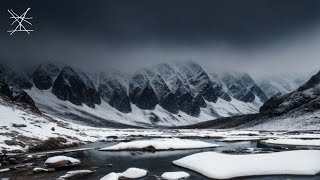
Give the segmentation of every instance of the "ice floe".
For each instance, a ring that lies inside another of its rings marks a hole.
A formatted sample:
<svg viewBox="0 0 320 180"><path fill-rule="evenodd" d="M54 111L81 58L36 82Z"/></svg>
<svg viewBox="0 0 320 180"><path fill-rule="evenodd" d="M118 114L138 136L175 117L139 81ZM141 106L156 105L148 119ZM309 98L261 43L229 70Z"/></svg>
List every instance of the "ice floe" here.
<svg viewBox="0 0 320 180"><path fill-rule="evenodd" d="M45 165L51 167L56 167L63 166L76 165L80 163L81 161L77 159L71 157L63 156L54 156L49 158L45 161Z"/></svg>
<svg viewBox="0 0 320 180"><path fill-rule="evenodd" d="M306 146L320 146L320 140L318 139L315 140L311 139L306 140L302 139L269 139L267 140L261 141L262 143L271 144L285 145Z"/></svg>
<svg viewBox="0 0 320 180"><path fill-rule="evenodd" d="M118 180L119 178L118 174L113 172L110 173L100 179L101 180Z"/></svg>
<svg viewBox="0 0 320 180"><path fill-rule="evenodd" d="M200 173L210 178L221 179L225 179L237 177L260 175L279 175L283 174L292 175L315 175L320 173L320 150L299 150L297 151L291 151L261 154L239 155L231 155L214 152L206 152L194 154L172 162L176 165L190 169Z"/></svg>
<svg viewBox="0 0 320 180"><path fill-rule="evenodd" d="M121 173L117 173L119 177L122 177L132 179L137 178L141 178L147 175L147 171L143 169L137 168L133 168L135 167L131 168L130 168L125 171Z"/></svg>
<svg viewBox="0 0 320 180"><path fill-rule="evenodd" d="M128 142L122 142L113 146L108 147L100 149L100 150L107 151L130 150L147 150L145 151L151 150L149 151L158 150L169 150L188 149L205 148L218 147L219 145L196 140L192 140L175 138L158 138L160 139L140 140Z"/></svg>
<svg viewBox="0 0 320 180"><path fill-rule="evenodd" d="M161 175L161 178L168 180L178 180L183 178L187 178L191 176L187 173L182 171L178 171L176 172L166 172Z"/></svg>
<svg viewBox="0 0 320 180"><path fill-rule="evenodd" d="M54 171L54 169L52 168L47 169L45 168L35 167L33 170L33 172L45 172Z"/></svg>
<svg viewBox="0 0 320 180"><path fill-rule="evenodd" d="M64 175L59 177L57 180L61 180L68 179L72 178L79 177L93 173L93 171L89 170L72 170L74 171L69 171Z"/></svg>
<svg viewBox="0 0 320 180"><path fill-rule="evenodd" d="M5 169L0 169L0 173L10 171L10 169L8 168L3 168Z"/></svg>
<svg viewBox="0 0 320 180"><path fill-rule="evenodd" d="M101 178L100 180L117 180L121 177L131 179L141 178L146 176L148 172L146 170L138 168L132 167L133 168L129 168L125 171L121 173L118 173L112 172Z"/></svg>

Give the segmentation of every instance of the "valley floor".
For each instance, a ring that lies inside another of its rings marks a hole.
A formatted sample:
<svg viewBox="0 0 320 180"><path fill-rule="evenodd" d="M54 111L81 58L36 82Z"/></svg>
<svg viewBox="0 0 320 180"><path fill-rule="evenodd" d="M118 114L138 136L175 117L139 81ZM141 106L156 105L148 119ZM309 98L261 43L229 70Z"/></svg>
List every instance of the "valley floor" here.
<svg viewBox="0 0 320 180"><path fill-rule="evenodd" d="M123 140L138 137L148 137L152 138L161 137L175 137L179 138L192 137L208 137L218 139L222 141L227 140L243 140L288 139L294 139L300 137L287 131L271 131L233 130L193 129L122 129L100 128L86 126L43 115L36 114L20 110L18 106L8 106L5 102L1 102L0 107L0 150L12 151L19 152L34 151L49 150L57 148L64 148L80 144L84 144L101 141L107 141L111 139ZM300 133L305 138L320 138L319 134L305 132ZM54 143L57 145L53 147L43 147L49 143Z"/></svg>
<svg viewBox="0 0 320 180"><path fill-rule="evenodd" d="M133 168L124 173L127 168L136 167L148 170L148 175L141 179L159 179L162 173L169 172L164 175L190 175L190 179L207 179L206 177L191 170L181 168L188 166L177 167L172 164L175 160L206 151L231 154L250 154L273 153L283 151L320 149L320 131L277 131L243 130L230 129L226 130L202 129L117 129L92 127L81 125L40 114L33 113L20 109L19 106L11 105L5 102L1 102L0 109L0 178L21 179L54 179L66 177L74 173L89 173L80 179L99 179L113 172L110 176L116 177L126 175L130 176L137 172L145 174L145 171ZM51 169L44 165L46 159L56 155L64 155L82 160L79 165L61 169ZM312 172L306 170L300 173L306 175L314 174L316 170L311 166ZM288 179L297 179L301 177L292 175L280 177ZM296 167L288 167L287 171L295 174ZM319 176L301 176L305 179L319 178ZM313 156L309 152L304 153L308 156ZM268 179L276 179L281 176L272 177ZM247 179L260 179L252 177ZM258 172L264 174L264 170Z"/></svg>

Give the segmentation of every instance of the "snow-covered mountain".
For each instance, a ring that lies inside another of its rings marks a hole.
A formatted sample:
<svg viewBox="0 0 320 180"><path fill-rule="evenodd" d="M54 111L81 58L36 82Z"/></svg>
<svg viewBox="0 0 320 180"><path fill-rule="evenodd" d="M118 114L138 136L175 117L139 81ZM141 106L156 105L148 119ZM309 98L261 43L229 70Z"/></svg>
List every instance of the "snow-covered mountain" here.
<svg viewBox="0 0 320 180"><path fill-rule="evenodd" d="M320 127L320 70L318 73L312 76L309 80L294 91L290 93L283 95L273 97L268 100L260 109L260 114L265 117L263 118L253 124L252 126L257 129L279 129L294 128L298 130L305 129L319 129Z"/></svg>
<svg viewBox="0 0 320 180"><path fill-rule="evenodd" d="M279 115L285 114L294 111L294 113L301 112L301 113L306 112L310 112L314 110L318 110L320 106L319 107L320 101L320 70L319 72L310 78L306 83L301 86L296 90L290 93L283 95L273 97L268 100L260 109L260 113L266 113L270 114Z"/></svg>
<svg viewBox="0 0 320 180"><path fill-rule="evenodd" d="M278 95L283 94L281 95L287 94L295 90L300 86L306 82L312 75L316 73L317 72L311 72L309 73L290 73L278 75L273 75L260 77L255 79L255 81L262 90L270 97L275 96L273 95Z"/></svg>
<svg viewBox="0 0 320 180"><path fill-rule="evenodd" d="M245 115L238 116L226 118L222 118L217 120L209 121L189 126L187 127L192 128L230 128L270 130L320 130L320 71L314 75L305 83L299 87L294 91L287 94L281 95L275 95L265 102L257 114Z"/></svg>
<svg viewBox="0 0 320 180"><path fill-rule="evenodd" d="M261 105L269 98L247 73L234 72L222 73L209 73L203 69L200 65L194 62L187 62L183 63L162 63L149 68L137 70L133 75L129 75L116 71L89 73L74 67L51 64L41 64L30 73L14 71L6 66L1 66L2 77L13 86L17 85L22 91L27 93L33 100L38 108L44 113L67 120L94 126L116 126L123 124L137 126L172 126L192 124L222 117L252 113L256 113ZM29 77L23 74L32 74Z"/></svg>

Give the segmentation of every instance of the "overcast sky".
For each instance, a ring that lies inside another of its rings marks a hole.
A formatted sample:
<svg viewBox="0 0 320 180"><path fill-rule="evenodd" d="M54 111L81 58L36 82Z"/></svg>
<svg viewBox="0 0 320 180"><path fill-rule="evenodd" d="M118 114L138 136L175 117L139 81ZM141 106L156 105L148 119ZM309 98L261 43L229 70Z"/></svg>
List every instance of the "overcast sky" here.
<svg viewBox="0 0 320 180"><path fill-rule="evenodd" d="M316 0L191 0L89 0L85 1L73 0L0 0L0 62L10 61L19 64L33 64L42 61L57 61L88 68L101 70L113 67L125 71L134 71L140 67L153 65L162 62L194 60L212 72L224 69L234 69L248 72L253 75L261 76L261 75L295 71L311 71L320 67L320 1ZM24 32L17 32L11 36L6 31L16 28L10 25L12 21L6 9L11 9L21 15L29 6L31 9L26 17L32 16L32 26L25 27L35 30L29 35Z"/></svg>

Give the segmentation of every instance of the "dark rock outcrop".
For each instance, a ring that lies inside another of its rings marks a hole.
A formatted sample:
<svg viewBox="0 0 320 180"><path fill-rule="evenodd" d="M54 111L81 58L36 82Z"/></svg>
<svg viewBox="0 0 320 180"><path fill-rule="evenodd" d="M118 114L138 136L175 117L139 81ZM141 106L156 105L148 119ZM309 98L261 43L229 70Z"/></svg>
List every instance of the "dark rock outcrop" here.
<svg viewBox="0 0 320 180"><path fill-rule="evenodd" d="M192 86L191 91L196 91L192 94L199 94L206 100L210 102L216 102L218 98L218 96L213 87L214 85L210 79L207 73L203 70L201 66L193 62L187 62L189 63L182 64L178 64L177 67L181 74L186 80L189 85Z"/></svg>
<svg viewBox="0 0 320 180"><path fill-rule="evenodd" d="M209 74L212 76L210 76L213 86L213 88L218 97L219 97L224 100L230 102L232 99L228 93L224 90L223 86L224 86L220 79L218 74L213 73Z"/></svg>
<svg viewBox="0 0 320 180"><path fill-rule="evenodd" d="M240 101L247 102L245 103L252 102L255 100L255 96L259 97L260 100L263 104L267 99L268 101L268 97L247 73L233 72L229 72L231 73L225 73L221 74L221 78L224 83L227 87L232 97Z"/></svg>
<svg viewBox="0 0 320 180"><path fill-rule="evenodd" d="M128 113L132 111L130 103L130 100L127 94L127 88L118 80L116 75L106 75L102 74L100 77L100 81L98 89L98 92L101 98L110 105L121 112Z"/></svg>
<svg viewBox="0 0 320 180"><path fill-rule="evenodd" d="M198 116L200 113L200 108L199 106L189 91L189 87L185 84L183 82L172 67L167 63L163 63L156 66L155 68L164 80L174 95L176 99L176 102L180 110L191 116Z"/></svg>
<svg viewBox="0 0 320 180"><path fill-rule="evenodd" d="M274 115L281 115L297 109L297 108L304 107L309 107L309 109L317 109L318 105L318 98L320 95L320 72L315 75L311 77L309 81L307 81L304 85L300 86L297 90L291 93L285 95L272 97L260 108L260 113L268 114L267 113Z"/></svg>
<svg viewBox="0 0 320 180"><path fill-rule="evenodd" d="M17 102L21 102L29 105L33 107L36 107L35 103L31 97L23 90L15 87L13 87L12 90L12 100Z"/></svg>
<svg viewBox="0 0 320 180"><path fill-rule="evenodd" d="M0 94L1 94L10 98L11 100L12 96L12 92L9 86L1 76L0 79Z"/></svg>
<svg viewBox="0 0 320 180"><path fill-rule="evenodd" d="M194 98L195 101L198 105L199 106L202 108L206 108L207 106L207 105L203 97L199 94L197 95L195 95Z"/></svg>
<svg viewBox="0 0 320 180"><path fill-rule="evenodd" d="M52 91L58 98L65 101L67 100L76 105L82 105L82 102L83 103L92 108L94 108L96 104L100 104L101 102L100 98L98 94L95 90L93 84L87 76L83 81L83 73L81 78L78 72L74 70L70 67L64 67L59 75L53 84Z"/></svg>
<svg viewBox="0 0 320 180"><path fill-rule="evenodd" d="M146 110L150 110L154 109L158 102L156 95L153 89L150 84L149 80L148 79L145 75L139 73L135 73L137 74L134 74L130 81L129 86L129 97L132 103L134 104L141 109Z"/></svg>
<svg viewBox="0 0 320 180"><path fill-rule="evenodd" d="M253 102L255 99L255 95L251 92L253 91L248 91L250 92L246 92L248 93L246 94L239 99L241 101L246 103L251 102Z"/></svg>
<svg viewBox="0 0 320 180"><path fill-rule="evenodd" d="M51 88L53 84L54 78L58 76L60 72L60 69L56 66L52 64L42 64L40 65L39 65L32 75L33 81L36 87L41 90L45 90Z"/></svg>
<svg viewBox="0 0 320 180"><path fill-rule="evenodd" d="M264 103L265 102L270 98L263 92L265 91L262 91L260 87L256 85L255 85L250 88L250 89L252 93L258 97L259 97L260 101Z"/></svg>
<svg viewBox="0 0 320 180"><path fill-rule="evenodd" d="M304 91L308 89L315 88L320 85L320 70L318 73L313 76L304 84L298 88L298 91Z"/></svg>
<svg viewBox="0 0 320 180"><path fill-rule="evenodd" d="M0 94L1 96L5 96L7 99L8 100L18 103L21 105L26 106L24 107L29 108L32 110L36 113L40 113L39 109L36 107L35 103L31 97L22 89L16 86L11 86L11 88L1 76L0 79Z"/></svg>
<svg viewBox="0 0 320 180"><path fill-rule="evenodd" d="M0 76L11 86L15 86L22 89L31 89L33 85L25 74L23 73L18 72L14 70L8 66L4 65L0 65Z"/></svg>
<svg viewBox="0 0 320 180"><path fill-rule="evenodd" d="M129 95L132 103L136 104L139 108L144 109L154 109L157 104L158 104L164 109L172 113L178 113L179 109L178 105L176 103L176 99L174 95L170 90L165 82L160 75L157 74L152 71L145 69L142 70L135 73L130 81L129 90Z"/></svg>
<svg viewBox="0 0 320 180"><path fill-rule="evenodd" d="M288 98L292 93L289 94L285 95L280 96L282 95L280 95L271 97L270 99L263 104L263 106L261 106L259 112L262 114L272 114L280 104L284 102L286 98Z"/></svg>

